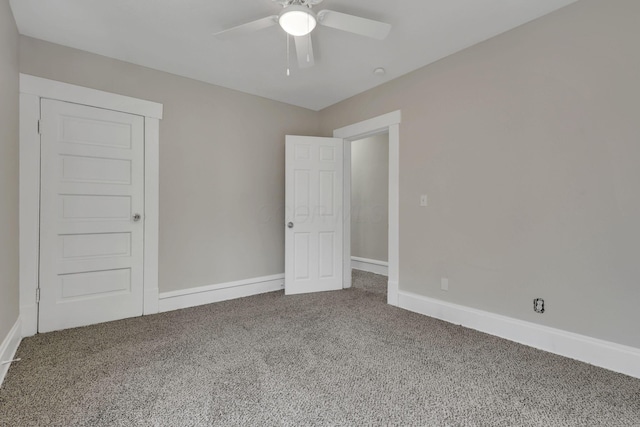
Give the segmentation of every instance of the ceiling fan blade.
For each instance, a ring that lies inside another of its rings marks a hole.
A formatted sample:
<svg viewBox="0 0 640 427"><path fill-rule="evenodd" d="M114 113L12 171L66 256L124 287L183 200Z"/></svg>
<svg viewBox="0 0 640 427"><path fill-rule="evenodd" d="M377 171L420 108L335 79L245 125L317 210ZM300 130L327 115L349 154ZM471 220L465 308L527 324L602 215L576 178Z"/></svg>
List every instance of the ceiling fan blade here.
<svg viewBox="0 0 640 427"><path fill-rule="evenodd" d="M214 38L215 37L221 40L227 40L232 38L239 37L264 29L277 24L278 20L278 16L273 15L234 27L214 34Z"/></svg>
<svg viewBox="0 0 640 427"><path fill-rule="evenodd" d="M310 35L294 37L299 68L308 68L314 66L314 57L312 41Z"/></svg>
<svg viewBox="0 0 640 427"><path fill-rule="evenodd" d="M317 13L319 24L329 27L381 40L385 39L388 35L391 29L391 25L389 24L364 18L329 10L323 10Z"/></svg>

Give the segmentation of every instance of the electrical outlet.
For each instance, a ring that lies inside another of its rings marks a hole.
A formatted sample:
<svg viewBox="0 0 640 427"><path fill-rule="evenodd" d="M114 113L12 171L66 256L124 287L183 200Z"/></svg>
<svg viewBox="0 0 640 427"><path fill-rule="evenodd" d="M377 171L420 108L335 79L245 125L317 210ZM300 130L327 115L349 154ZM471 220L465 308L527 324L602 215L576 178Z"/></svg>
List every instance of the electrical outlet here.
<svg viewBox="0 0 640 427"><path fill-rule="evenodd" d="M449 285L448 278L441 278L441 290L446 291L448 291L449 287Z"/></svg>
<svg viewBox="0 0 640 427"><path fill-rule="evenodd" d="M537 298L533 300L534 311L537 313L544 313L545 310L544 305L544 300L541 298Z"/></svg>

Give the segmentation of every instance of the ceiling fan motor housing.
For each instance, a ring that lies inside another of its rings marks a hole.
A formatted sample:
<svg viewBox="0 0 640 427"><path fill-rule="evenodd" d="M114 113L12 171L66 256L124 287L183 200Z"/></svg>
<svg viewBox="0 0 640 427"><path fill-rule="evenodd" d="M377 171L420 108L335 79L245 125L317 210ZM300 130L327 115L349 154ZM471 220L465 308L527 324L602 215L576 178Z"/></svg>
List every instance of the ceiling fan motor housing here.
<svg viewBox="0 0 640 427"><path fill-rule="evenodd" d="M296 4L294 4L284 8L278 17L278 21L281 27L289 34L293 36L303 36L310 33L316 26L317 22L317 17L310 7Z"/></svg>

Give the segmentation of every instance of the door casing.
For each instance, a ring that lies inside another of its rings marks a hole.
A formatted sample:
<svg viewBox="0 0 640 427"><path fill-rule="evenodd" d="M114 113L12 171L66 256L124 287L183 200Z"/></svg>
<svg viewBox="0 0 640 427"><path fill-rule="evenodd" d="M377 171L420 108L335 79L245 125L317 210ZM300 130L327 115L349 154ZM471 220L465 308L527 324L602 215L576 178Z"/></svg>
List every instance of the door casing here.
<svg viewBox="0 0 640 427"><path fill-rule="evenodd" d="M20 223L19 228L20 254L20 307L21 333L23 337L37 334L38 316L38 305L36 299L39 282L38 273L39 269L40 185L40 136L39 132L40 102L42 98L51 99L144 116L144 203L145 207L143 276L144 280L143 315L158 313L158 228L159 206L159 122L162 118L163 110L162 104L82 87L20 73L20 88L19 207Z"/></svg>
<svg viewBox="0 0 640 427"><path fill-rule="evenodd" d="M344 140L343 148L344 152L343 158L344 166L343 183L344 187L343 194L344 199L343 206L346 212L351 213L351 142L380 133L389 132L389 192L388 269L388 280L387 301L389 305L398 306L399 278L399 159L401 111L397 110L377 117L334 130L333 136ZM343 286L347 288L351 287L351 214L343 215L344 224L343 229Z"/></svg>

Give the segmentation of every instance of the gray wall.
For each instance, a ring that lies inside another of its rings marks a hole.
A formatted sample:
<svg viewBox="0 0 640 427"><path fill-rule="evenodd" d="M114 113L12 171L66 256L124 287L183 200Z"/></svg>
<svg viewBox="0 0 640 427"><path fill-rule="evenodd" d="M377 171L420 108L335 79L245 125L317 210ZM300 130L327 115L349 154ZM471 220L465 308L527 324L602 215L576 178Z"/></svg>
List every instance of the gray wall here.
<svg viewBox="0 0 640 427"><path fill-rule="evenodd" d="M322 111L323 134L330 135L334 129L401 108L403 120L400 129L400 289L423 295L640 348L640 131L640 2L636 0L583 0L568 7ZM532 298L545 297L547 311L542 315L532 312ZM429 208L419 208L419 194L429 194ZM449 277L449 292L440 291L440 277Z"/></svg>
<svg viewBox="0 0 640 427"><path fill-rule="evenodd" d="M18 74L18 32L7 0L0 0L0 343L2 343L18 317L19 306L18 251L18 140L19 79Z"/></svg>
<svg viewBox="0 0 640 427"><path fill-rule="evenodd" d="M351 190L351 256L381 261L388 261L388 163L389 155L388 132L352 142L351 155L352 175Z"/></svg>
<svg viewBox="0 0 640 427"><path fill-rule="evenodd" d="M27 74L164 103L164 118L160 126L160 260L159 280L161 292L282 273L284 268L284 134L318 135L320 118L316 112L184 78L85 52L21 36L20 41L20 71Z"/></svg>

